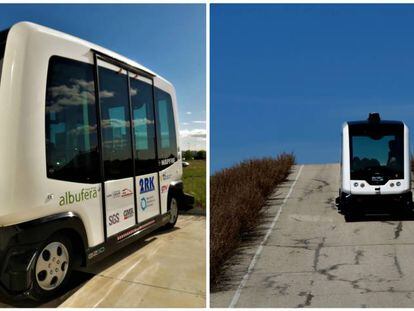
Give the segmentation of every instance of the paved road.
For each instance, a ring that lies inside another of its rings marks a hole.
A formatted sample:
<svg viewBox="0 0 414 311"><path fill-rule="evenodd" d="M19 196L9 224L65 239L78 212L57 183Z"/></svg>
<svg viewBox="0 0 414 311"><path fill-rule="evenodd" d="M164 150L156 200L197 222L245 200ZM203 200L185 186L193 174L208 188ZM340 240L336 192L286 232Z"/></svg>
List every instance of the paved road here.
<svg viewBox="0 0 414 311"><path fill-rule="evenodd" d="M206 269L205 252L205 217L184 215L179 217L175 229L163 233L158 232L141 241L132 244L84 271L75 273L74 288L62 296L39 307L179 307L205 307L206 282L205 273ZM34 307L32 302L24 302L14 306ZM4 303L0 307L11 306Z"/></svg>
<svg viewBox="0 0 414 311"><path fill-rule="evenodd" d="M343 216L336 211L333 199L337 196L339 185L339 164L328 165L305 165L289 197L283 205L282 203L292 186L299 170L297 166L287 181L272 197L266 211L263 224L258 230L259 237L243 246L227 267L221 290L212 294L211 303L214 307L228 307L233 300L233 306L240 307L414 307L414 221L387 216L367 216L363 221L346 223ZM267 231L270 233L260 252L257 248L263 240ZM280 209L280 214L273 229L268 229ZM250 263L250 274L245 274Z"/></svg>

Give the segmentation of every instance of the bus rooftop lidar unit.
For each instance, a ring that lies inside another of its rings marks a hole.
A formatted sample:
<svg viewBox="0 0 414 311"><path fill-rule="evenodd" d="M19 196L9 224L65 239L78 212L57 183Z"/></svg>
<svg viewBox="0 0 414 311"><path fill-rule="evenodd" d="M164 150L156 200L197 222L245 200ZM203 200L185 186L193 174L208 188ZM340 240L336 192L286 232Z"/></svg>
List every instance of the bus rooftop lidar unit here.
<svg viewBox="0 0 414 311"><path fill-rule="evenodd" d="M341 187L339 191L339 196L336 200L337 207L346 217L363 211L364 206L377 206L394 208L399 207L408 211L412 209L411 175L409 144L409 129L402 121L386 121L381 119L379 113L371 113L366 121L344 122L342 133Z"/></svg>
<svg viewBox="0 0 414 311"><path fill-rule="evenodd" d="M177 107L175 91L171 83L143 66L111 51L72 36L28 22L21 22L0 33L0 144L2 148L0 154L0 289L14 297L26 297L43 298L51 296L64 288L74 267L88 265L160 227L172 228L176 223L180 204L193 204L193 198L183 193L182 164L178 133Z"/></svg>

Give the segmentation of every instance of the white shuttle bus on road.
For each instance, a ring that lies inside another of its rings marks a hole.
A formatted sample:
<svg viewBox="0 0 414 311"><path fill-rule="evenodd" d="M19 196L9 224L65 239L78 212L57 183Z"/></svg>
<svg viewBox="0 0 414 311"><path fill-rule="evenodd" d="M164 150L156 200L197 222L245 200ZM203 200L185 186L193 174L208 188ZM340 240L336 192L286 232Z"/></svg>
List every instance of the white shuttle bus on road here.
<svg viewBox="0 0 414 311"><path fill-rule="evenodd" d="M9 296L42 298L54 295L67 285L71 270L78 265L86 266L160 227L172 228L177 220L179 206L193 203L193 197L184 194L182 180L182 163L178 135L177 105L174 87L166 80L139 64L115 53L75 37L28 22L21 22L0 33L0 191L0 289Z"/></svg>
<svg viewBox="0 0 414 311"><path fill-rule="evenodd" d="M372 113L366 121L347 122L343 125L342 134L341 185L336 203L338 210L344 214L346 219L352 219L354 215L370 208L386 208L395 209L399 207L410 212L412 208L411 171L409 145L409 128L401 121L382 121L378 113Z"/></svg>

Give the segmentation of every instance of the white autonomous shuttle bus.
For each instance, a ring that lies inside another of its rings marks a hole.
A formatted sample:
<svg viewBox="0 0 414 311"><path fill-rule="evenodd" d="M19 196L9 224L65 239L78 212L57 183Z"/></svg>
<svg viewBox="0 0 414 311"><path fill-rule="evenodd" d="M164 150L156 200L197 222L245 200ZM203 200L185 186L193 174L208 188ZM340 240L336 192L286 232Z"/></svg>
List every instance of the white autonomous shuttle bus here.
<svg viewBox="0 0 414 311"><path fill-rule="evenodd" d="M366 121L345 122L342 129L341 186L336 203L338 210L351 220L353 215L362 212L364 208L377 206L393 208L400 207L408 211L412 210L411 171L409 145L409 129L403 122L381 120L379 113L371 113Z"/></svg>
<svg viewBox="0 0 414 311"><path fill-rule="evenodd" d="M172 227L176 223L180 204L193 204L193 197L184 194L182 180L182 163L178 135L177 105L174 87L166 80L137 63L108 50L75 37L28 22L20 22L0 34L0 289L14 297L49 297L66 286L72 268L78 265L86 266L160 227Z"/></svg>

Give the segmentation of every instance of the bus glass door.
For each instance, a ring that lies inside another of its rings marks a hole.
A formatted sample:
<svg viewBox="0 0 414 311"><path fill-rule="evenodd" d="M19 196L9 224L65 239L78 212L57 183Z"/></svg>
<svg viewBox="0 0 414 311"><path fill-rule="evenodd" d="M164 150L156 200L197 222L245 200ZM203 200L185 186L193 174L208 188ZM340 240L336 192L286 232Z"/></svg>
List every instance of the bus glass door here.
<svg viewBox="0 0 414 311"><path fill-rule="evenodd" d="M159 185L159 179L156 144L156 130L154 118L155 110L153 100L153 80L133 74L130 74L130 88L133 126L135 164L136 192L136 197L138 217L138 222L142 223L160 214Z"/></svg>
<svg viewBox="0 0 414 311"><path fill-rule="evenodd" d="M102 144L102 153L104 180L105 202L105 213L107 238L136 224L134 194L134 183L133 174L131 130L128 79L127 72L122 68L98 60L100 121Z"/></svg>

